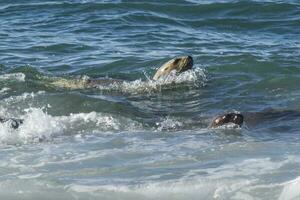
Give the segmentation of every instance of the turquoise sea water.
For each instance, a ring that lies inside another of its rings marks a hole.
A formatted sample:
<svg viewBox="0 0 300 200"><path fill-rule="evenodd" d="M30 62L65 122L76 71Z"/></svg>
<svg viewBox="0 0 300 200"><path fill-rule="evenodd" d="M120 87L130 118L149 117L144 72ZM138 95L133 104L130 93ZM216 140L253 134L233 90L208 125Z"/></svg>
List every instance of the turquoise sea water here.
<svg viewBox="0 0 300 200"><path fill-rule="evenodd" d="M7 124L0 124L0 199L203 199L276 199L285 200L300 199L300 118L290 117L258 121L254 126L244 126L240 129L225 128L219 129L207 128L214 116L227 111L260 112L267 109L300 111L300 2L296 0L263 0L259 1L241 0L172 0L160 1L82 0L48 1L26 0L0 0L0 116L20 118L25 119L24 124L17 130L10 129ZM169 59L183 55L191 55L194 59L194 69L167 80L155 81L151 79L157 68ZM121 79L123 83L92 88L65 88L50 83L58 79L83 79L84 77Z"/></svg>

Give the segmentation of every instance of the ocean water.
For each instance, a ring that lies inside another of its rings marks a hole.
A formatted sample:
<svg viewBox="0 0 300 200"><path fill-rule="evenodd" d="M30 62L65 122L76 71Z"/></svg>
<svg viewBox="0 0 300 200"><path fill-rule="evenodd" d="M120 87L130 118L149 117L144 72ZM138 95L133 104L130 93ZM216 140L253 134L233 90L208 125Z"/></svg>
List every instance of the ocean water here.
<svg viewBox="0 0 300 200"><path fill-rule="evenodd" d="M51 0L47 1L29 0L0 0L0 116L26 119L18 130L11 129L8 124L0 124L0 199L101 199L105 200L166 199L214 199L223 200L228 199L245 200L266 199L293 200L300 199L300 118L289 116L264 120L257 118L252 126L245 125L241 128L224 127L219 129L208 128L211 121L218 114L230 111L260 113L266 109L300 111L300 2L296 0L149 0L145 1L131 0ZM180 55L191 55L194 59L194 69L181 74L157 81L152 80L155 70L168 60ZM123 80L121 83L101 85L94 88L76 87L62 87L52 83L56 80L83 80L87 77L92 78Z"/></svg>

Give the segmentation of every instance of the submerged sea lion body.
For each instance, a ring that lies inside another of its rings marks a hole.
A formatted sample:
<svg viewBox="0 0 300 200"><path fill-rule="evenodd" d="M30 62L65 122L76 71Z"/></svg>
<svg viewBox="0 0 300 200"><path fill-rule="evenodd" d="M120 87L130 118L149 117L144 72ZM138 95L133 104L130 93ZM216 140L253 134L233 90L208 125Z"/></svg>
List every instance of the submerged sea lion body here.
<svg viewBox="0 0 300 200"><path fill-rule="evenodd" d="M266 126L263 124L268 124L272 122L274 123L282 121L293 120L299 118L300 118L300 111L290 110L280 110L270 109L266 109L259 112L248 112L244 113L245 119L245 124L249 127L258 127L261 125Z"/></svg>
<svg viewBox="0 0 300 200"><path fill-rule="evenodd" d="M217 128L219 127L230 123L235 125L238 127L240 127L245 123L247 127L251 128L258 127L263 124L263 127L265 123L269 123L273 121L280 120L280 121L285 120L291 120L295 119L300 118L300 113L299 111L289 110L281 110L268 109L258 112L246 112L241 114L239 113L226 113L218 116L214 119L213 120L210 126L212 128Z"/></svg>
<svg viewBox="0 0 300 200"><path fill-rule="evenodd" d="M120 83L124 82L124 81L117 79L105 78L93 79L87 78L73 79L59 78L50 84L61 88L75 89L79 89L94 88L99 86L103 86L103 87L118 83Z"/></svg>
<svg viewBox="0 0 300 200"><path fill-rule="evenodd" d="M72 79L60 78L56 78L55 80L50 83L50 85L61 88L76 89L84 89L89 87L88 84L88 79Z"/></svg>

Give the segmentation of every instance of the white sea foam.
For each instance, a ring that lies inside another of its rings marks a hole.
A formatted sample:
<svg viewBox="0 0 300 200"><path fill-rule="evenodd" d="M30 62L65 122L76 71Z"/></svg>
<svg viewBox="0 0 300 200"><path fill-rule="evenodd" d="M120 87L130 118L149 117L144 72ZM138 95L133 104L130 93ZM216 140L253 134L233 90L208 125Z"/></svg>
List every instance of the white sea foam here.
<svg viewBox="0 0 300 200"><path fill-rule="evenodd" d="M45 93L45 91L40 91L36 92L32 92L28 93L26 92L20 95L14 96L10 96L6 98L1 100L0 105L0 116L4 117L10 117L14 118L21 114L19 113L24 113L24 106L28 107L27 106L28 102L29 103L38 96L46 94Z"/></svg>
<svg viewBox="0 0 300 200"><path fill-rule="evenodd" d="M46 113L41 109L37 109L33 109L27 110L27 113L21 118L26 119L22 125L16 130L11 128L9 123L0 124L0 141L6 143L14 144L15 143L26 143L32 141L37 141L46 139L50 139L54 135L62 133L64 129L64 125L51 116Z"/></svg>
<svg viewBox="0 0 300 200"><path fill-rule="evenodd" d="M91 195L95 197L110 197L107 199L117 199L122 197L122 199L208 199L259 199L266 194L269 194L269 199L276 199L280 190L281 183L269 183L268 179L261 179L265 176L271 176L286 165L294 162L299 163L299 159L292 157L288 157L280 162L267 158L247 159L239 163L231 163L215 167L199 169L198 173L191 172L194 176L186 176L175 180L157 181L146 180L141 183L132 185L114 184L95 185L73 184L67 186L68 191L75 195ZM284 184L284 188L279 199L283 199L292 200L299 199L300 192L298 191L300 183L300 179L298 178ZM275 191L271 195L270 191L271 189Z"/></svg>
<svg viewBox="0 0 300 200"><path fill-rule="evenodd" d="M175 130L181 127L182 125L183 127L183 123L175 119L168 117L167 117L161 122L156 123L157 127L158 126L157 130L159 131L168 130Z"/></svg>
<svg viewBox="0 0 300 200"><path fill-rule="evenodd" d="M2 101L8 104L14 103L15 102L19 102L23 101L27 99L32 99L36 97L38 95L46 94L45 93L45 91L39 91L35 93L34 92L28 93L26 92L20 95L16 96L11 96L3 100Z"/></svg>
<svg viewBox="0 0 300 200"><path fill-rule="evenodd" d="M112 115L93 112L87 113L70 114L69 116L52 116L48 114L41 108L31 108L25 110L26 114L19 117L25 121L18 129L12 129L9 123L0 123L0 142L12 144L19 143L38 142L46 140L50 140L54 137L59 135L68 134L80 134L97 133L102 132L109 133L113 131L122 130L136 130L140 127L139 123L132 120L126 118L118 117Z"/></svg>
<svg viewBox="0 0 300 200"><path fill-rule="evenodd" d="M0 75L0 81L10 80L11 82L11 80L16 81L24 82L25 80L25 76L26 78L25 74L21 73L12 73L8 74L4 74Z"/></svg>
<svg viewBox="0 0 300 200"><path fill-rule="evenodd" d="M77 185L73 184L68 187L68 191L75 194L88 194L99 197L110 197L107 199L116 199L120 198L125 199L190 199L200 200L209 199L227 199L240 190L244 187L247 187L254 182L250 180L241 179L231 180L225 180L222 182L217 182L209 180L205 178L201 180L186 180L168 181L153 183L144 184L131 186L119 185L88 186L84 185Z"/></svg>
<svg viewBox="0 0 300 200"><path fill-rule="evenodd" d="M279 200L295 200L300 199L300 189L299 191L300 185L300 177L297 177L296 179L289 181L283 184L284 186L284 187L280 195Z"/></svg>

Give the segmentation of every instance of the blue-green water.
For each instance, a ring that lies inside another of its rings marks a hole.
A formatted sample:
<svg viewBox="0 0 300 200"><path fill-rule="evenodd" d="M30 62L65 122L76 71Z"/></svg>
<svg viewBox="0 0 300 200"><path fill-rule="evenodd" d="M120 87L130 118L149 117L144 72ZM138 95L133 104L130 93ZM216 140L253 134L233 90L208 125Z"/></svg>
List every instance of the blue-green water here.
<svg viewBox="0 0 300 200"><path fill-rule="evenodd" d="M296 0L264 0L258 1L202 0L133 1L85 0L46 1L24 0L0 0L0 116L22 118L26 120L19 130L12 130L5 124L0 124L0 199L210 199L300 199L300 123L298 118L266 120L254 127L244 126L240 129L211 129L207 128L214 115L228 111L257 112L267 109L300 111L300 2ZM180 55L191 55L194 59L194 69L167 81L151 81L154 71L167 60ZM51 80L60 78L73 79L85 76L96 78L111 78L126 81L121 84L92 88L66 88L51 84Z"/></svg>

